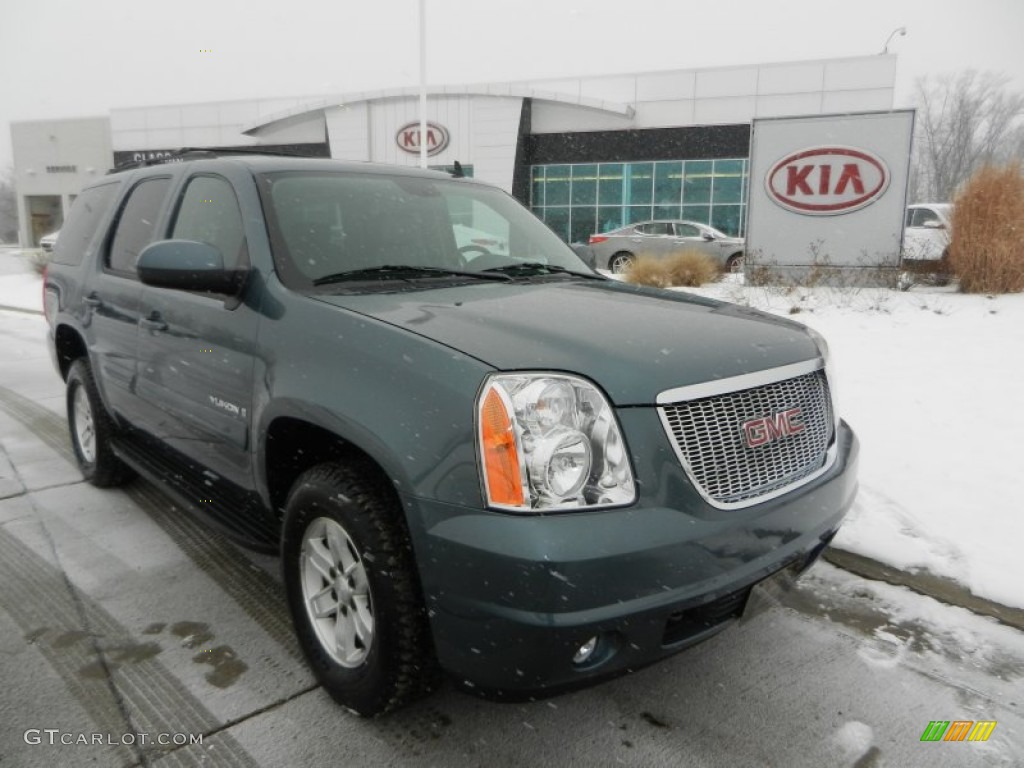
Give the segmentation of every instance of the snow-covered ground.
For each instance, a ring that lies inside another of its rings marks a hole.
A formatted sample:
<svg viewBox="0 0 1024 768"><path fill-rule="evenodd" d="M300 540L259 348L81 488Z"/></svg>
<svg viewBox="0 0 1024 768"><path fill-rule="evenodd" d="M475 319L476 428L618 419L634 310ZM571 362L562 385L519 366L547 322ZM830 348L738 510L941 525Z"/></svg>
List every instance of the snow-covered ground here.
<svg viewBox="0 0 1024 768"><path fill-rule="evenodd" d="M1024 607L1024 480L1024 294L992 297L961 295L951 288L915 288L905 293L879 289L765 289L728 281L692 291L762 309L806 323L828 338L837 370L839 409L857 432L862 443L859 499L834 545L904 569L923 569L958 581L977 595L1011 606Z"/></svg>
<svg viewBox="0 0 1024 768"><path fill-rule="evenodd" d="M857 502L834 544L903 569L921 569L956 580L977 595L1014 607L1024 607L1024 513L1024 393L1024 295L991 297L962 295L949 288L915 288L906 293L877 289L765 289L728 281L692 291L752 306L801 321L821 332L829 341L837 369L839 408L861 438L861 491ZM0 271L0 305L41 310L40 277L10 263Z"/></svg>

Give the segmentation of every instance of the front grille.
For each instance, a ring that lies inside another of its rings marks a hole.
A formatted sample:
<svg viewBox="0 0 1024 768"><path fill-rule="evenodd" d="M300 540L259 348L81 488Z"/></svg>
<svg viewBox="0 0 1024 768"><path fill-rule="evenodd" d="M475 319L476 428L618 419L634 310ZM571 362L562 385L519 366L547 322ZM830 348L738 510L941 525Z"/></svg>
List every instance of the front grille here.
<svg viewBox="0 0 1024 768"><path fill-rule="evenodd" d="M760 498L796 484L822 469L826 465L828 448L833 438L834 421L828 384L823 369L810 373L752 388L666 405L661 408L665 423L687 474L702 494L711 502L724 507L743 506L754 503ZM754 420L773 416L798 407L803 430L787 436L779 436L754 449L747 446L743 424Z"/></svg>

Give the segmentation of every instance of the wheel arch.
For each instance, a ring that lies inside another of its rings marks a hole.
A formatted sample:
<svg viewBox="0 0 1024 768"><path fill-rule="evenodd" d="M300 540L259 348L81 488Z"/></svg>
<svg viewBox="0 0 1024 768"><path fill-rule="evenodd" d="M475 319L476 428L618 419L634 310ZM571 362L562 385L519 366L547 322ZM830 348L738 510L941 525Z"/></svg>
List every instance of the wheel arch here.
<svg viewBox="0 0 1024 768"><path fill-rule="evenodd" d="M373 476L398 499L398 489L405 479L394 458L373 450L367 450L363 441L354 440L336 424L323 418L314 418L283 410L267 420L266 428L260 431L257 472L260 484L265 491L265 498L274 515L280 519L291 487L304 472L322 463L331 462L359 465L363 471Z"/></svg>
<svg viewBox="0 0 1024 768"><path fill-rule="evenodd" d="M53 341L58 369L63 380L66 381L71 366L75 360L83 357L88 359L88 348L80 331L67 323L60 323L53 332L54 339Z"/></svg>

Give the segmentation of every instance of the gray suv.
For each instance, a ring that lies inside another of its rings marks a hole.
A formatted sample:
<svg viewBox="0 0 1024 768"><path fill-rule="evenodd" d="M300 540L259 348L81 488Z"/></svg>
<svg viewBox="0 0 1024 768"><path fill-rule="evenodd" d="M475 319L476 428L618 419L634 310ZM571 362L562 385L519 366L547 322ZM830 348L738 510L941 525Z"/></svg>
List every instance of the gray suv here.
<svg viewBox="0 0 1024 768"><path fill-rule="evenodd" d="M82 191L61 234L43 287L52 356L66 387L71 440L84 476L97 486L113 486L141 474L249 546L279 552L287 597L299 642L316 677L338 702L365 716L389 711L434 688L442 670L467 689L505 698L550 694L632 670L711 637L742 614L752 589L768 578L796 575L816 559L836 532L856 493L857 440L834 410L826 342L797 323L729 304L605 280L509 195L480 182L391 167L253 156L191 160L111 174ZM455 225L496 233L507 245L503 253L461 254Z"/></svg>

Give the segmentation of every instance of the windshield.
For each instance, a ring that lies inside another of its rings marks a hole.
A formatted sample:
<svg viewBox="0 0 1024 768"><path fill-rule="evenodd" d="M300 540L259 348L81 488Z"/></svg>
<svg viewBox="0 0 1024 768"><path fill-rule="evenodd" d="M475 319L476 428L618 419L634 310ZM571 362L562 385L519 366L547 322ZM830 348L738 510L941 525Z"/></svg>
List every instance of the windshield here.
<svg viewBox="0 0 1024 768"><path fill-rule="evenodd" d="M507 194L495 188L460 181L412 176L331 172L281 172L261 175L260 187L274 248L275 263L285 284L299 289L376 281L401 274L402 280L466 279L466 274L531 264L548 265L557 269L593 274L574 252L540 221ZM426 268L402 273L394 271L398 267ZM337 280L338 276L352 272L352 280Z"/></svg>

